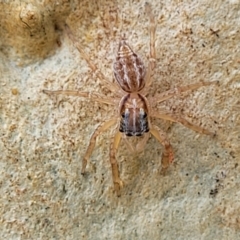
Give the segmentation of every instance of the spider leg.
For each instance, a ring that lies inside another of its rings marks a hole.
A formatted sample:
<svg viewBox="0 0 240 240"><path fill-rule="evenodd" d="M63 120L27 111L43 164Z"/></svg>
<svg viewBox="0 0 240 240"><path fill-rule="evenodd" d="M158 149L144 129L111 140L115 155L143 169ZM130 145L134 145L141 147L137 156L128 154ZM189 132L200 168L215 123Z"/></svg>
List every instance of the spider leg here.
<svg viewBox="0 0 240 240"><path fill-rule="evenodd" d="M169 166L169 163L172 163L174 159L174 156L172 147L165 133L158 127L154 125L153 125L150 130L151 134L163 145L164 149L162 156L161 163L162 161L162 168L165 169Z"/></svg>
<svg viewBox="0 0 240 240"><path fill-rule="evenodd" d="M195 90L203 86L207 86L212 84L216 84L219 82L217 81L207 82L201 81L200 82L193 84L188 85L181 87L177 87L164 92L156 95L148 100L155 105L157 103L162 102L175 96L187 91L191 90Z"/></svg>
<svg viewBox="0 0 240 240"><path fill-rule="evenodd" d="M86 92L77 91L65 90L57 90L53 91L47 90L43 90L43 93L50 95L60 95L60 94L72 96L78 96L82 97L95 101L108 104L110 105L114 105L116 104L116 100L112 98L108 97L105 97L100 94L96 93Z"/></svg>
<svg viewBox="0 0 240 240"><path fill-rule="evenodd" d="M72 33L68 25L66 23L65 25L65 29L69 38L70 38L74 45L78 50L83 58L87 63L88 65L91 69L101 81L102 84L112 92L119 94L119 89L116 83L113 83L107 80L106 79L102 72L98 70L96 66L91 62L89 57L85 52L83 48L78 42L75 37Z"/></svg>
<svg viewBox="0 0 240 240"><path fill-rule="evenodd" d="M112 170L112 174L114 186L115 191L118 197L119 195L120 197L120 190L123 186L123 183L121 179L120 180L118 164L116 158L117 150L119 146L120 140L121 142L122 133L117 130L117 131L112 142L110 146L110 159Z"/></svg>
<svg viewBox="0 0 240 240"><path fill-rule="evenodd" d="M145 6L145 11L146 13L149 17L150 24L149 28L150 40L150 57L148 65L147 72L145 79L146 83L145 88L142 92L144 94L146 94L147 91L152 82L152 73L154 69L156 66L156 53L155 44L156 38L155 40L156 28L156 24L155 20L151 7L149 3L146 3Z"/></svg>
<svg viewBox="0 0 240 240"><path fill-rule="evenodd" d="M87 149L83 159L82 165L82 169L81 174L84 174L87 163L88 160L93 151L96 141L96 139L100 133L101 133L109 128L117 122L118 118L113 118L109 120L104 122L97 127L93 133L90 139L90 141Z"/></svg>
<svg viewBox="0 0 240 240"><path fill-rule="evenodd" d="M172 114L168 114L154 113L153 112L152 117L160 118L162 119L180 123L188 128L193 130L202 134L206 134L212 136L213 138L216 134L209 131L208 130L194 124L188 121L180 116L179 116Z"/></svg>

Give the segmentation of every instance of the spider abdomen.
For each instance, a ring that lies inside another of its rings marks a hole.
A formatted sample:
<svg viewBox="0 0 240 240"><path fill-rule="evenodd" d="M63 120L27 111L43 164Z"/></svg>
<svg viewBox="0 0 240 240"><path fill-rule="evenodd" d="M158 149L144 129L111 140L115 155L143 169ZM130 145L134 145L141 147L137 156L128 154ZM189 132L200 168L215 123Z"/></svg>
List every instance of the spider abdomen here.
<svg viewBox="0 0 240 240"><path fill-rule="evenodd" d="M134 92L138 92L144 88L145 84L145 80L146 70L141 58L139 58L137 54L133 52L133 51L130 47L126 42L125 39L122 39L119 44L119 47L116 59L113 66L115 79L116 79L120 87L126 92L130 93Z"/></svg>

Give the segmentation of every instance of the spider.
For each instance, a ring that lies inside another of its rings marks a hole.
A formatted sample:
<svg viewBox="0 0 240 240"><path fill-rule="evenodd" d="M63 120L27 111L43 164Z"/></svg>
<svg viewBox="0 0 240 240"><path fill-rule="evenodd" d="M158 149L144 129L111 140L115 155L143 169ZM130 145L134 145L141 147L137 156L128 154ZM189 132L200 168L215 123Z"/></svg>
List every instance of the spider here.
<svg viewBox="0 0 240 240"><path fill-rule="evenodd" d="M104 131L108 129L112 126L115 126L115 132L110 145L110 161L112 169L112 175L115 191L120 197L120 189L124 186L119 173L118 164L116 158L117 151L122 137L131 151L141 151L144 147L151 133L164 148L162 155L162 168L166 168L174 159L173 149L167 137L165 132L151 122L151 118L159 118L180 123L189 128L197 132L214 136L214 133L189 122L181 116L166 112L155 112L153 109L154 106L186 91L195 90L203 86L207 86L215 82L206 82L202 81L197 83L181 87L174 88L151 97L146 97L152 82L151 77L153 71L156 65L155 61L156 57L155 48L155 37L156 25L154 16L152 12L150 4L146 3L145 10L149 18L150 50L150 57L147 69L146 69L142 60L131 48L127 42L125 35L120 38L117 54L113 67L115 82L109 82L90 60L79 43L78 45L74 36L67 25L65 28L69 37L82 56L86 61L93 72L95 72L103 85L114 94L114 98L95 93L67 90L59 90L53 91L47 90L43 90L44 93L52 95L61 94L74 96L78 96L102 103L112 105L116 107L118 111L117 116L103 122L96 128L92 135L82 162L82 169L81 173L84 174L87 163L93 151L96 142L96 138ZM138 143L134 146L129 142L129 138L143 136Z"/></svg>

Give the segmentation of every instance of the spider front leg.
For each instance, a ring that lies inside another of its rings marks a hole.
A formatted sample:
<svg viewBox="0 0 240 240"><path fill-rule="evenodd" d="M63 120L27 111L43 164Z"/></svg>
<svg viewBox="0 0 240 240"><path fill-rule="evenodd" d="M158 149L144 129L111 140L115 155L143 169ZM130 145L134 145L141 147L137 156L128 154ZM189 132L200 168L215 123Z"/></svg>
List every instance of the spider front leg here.
<svg viewBox="0 0 240 240"><path fill-rule="evenodd" d="M113 119L104 122L97 127L91 137L90 140L87 150L83 159L82 165L82 169L81 173L84 174L87 163L88 160L93 151L96 141L96 139L100 133L101 133L109 128L117 122L118 118L111 118Z"/></svg>
<svg viewBox="0 0 240 240"><path fill-rule="evenodd" d="M153 125L150 130L151 134L163 145L164 149L162 156L161 163L162 161L162 168L165 169L169 166L169 163L172 163L174 159L174 156L172 147L165 133L158 127L154 125Z"/></svg>
<svg viewBox="0 0 240 240"><path fill-rule="evenodd" d="M120 140L121 142L122 133L118 131L118 128L117 131L111 144L110 149L110 160L112 168L112 174L114 186L115 191L118 197L120 196L120 190L123 186L123 183L121 179L120 180L118 164L116 158L117 150L119 146Z"/></svg>

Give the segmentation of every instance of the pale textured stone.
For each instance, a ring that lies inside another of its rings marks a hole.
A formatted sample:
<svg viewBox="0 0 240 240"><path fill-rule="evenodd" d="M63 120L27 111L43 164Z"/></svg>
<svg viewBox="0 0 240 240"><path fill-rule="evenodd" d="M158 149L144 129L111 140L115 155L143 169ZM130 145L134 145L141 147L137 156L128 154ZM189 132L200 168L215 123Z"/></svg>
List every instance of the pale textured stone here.
<svg viewBox="0 0 240 240"><path fill-rule="evenodd" d="M154 77L151 93L160 92L175 86L184 85L202 80L208 81L219 80L220 86L204 87L190 94L185 94L160 105L173 110L181 112L191 121L216 131L218 135L215 139L194 132L178 124L169 124L156 119L155 124L163 127L167 132L175 151L175 162L164 175L160 174L161 147L155 139L151 138L142 153L132 157L123 143L120 148L118 158L122 178L125 184L120 199L114 194L108 153L112 130L108 131L99 137L95 148L87 167L87 174L84 178L80 173L81 162L91 134L99 123L115 114L113 109L107 105L95 103L79 98L63 96L50 97L42 93L42 89L75 89L109 94L100 84L65 33L63 26L65 19L78 40L92 60L108 79L112 80L112 65L119 37L124 31L132 48L141 55L146 63L149 49L148 20L144 13L144 1L69 1L14 1L1 1L0 6L0 202L0 239L180 239L240 239L240 195L239 158L240 119L239 115L240 69L239 1L151 1L157 20L157 67Z"/></svg>

